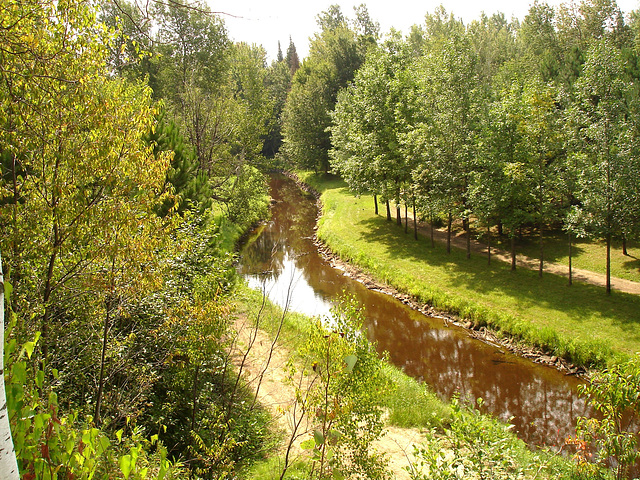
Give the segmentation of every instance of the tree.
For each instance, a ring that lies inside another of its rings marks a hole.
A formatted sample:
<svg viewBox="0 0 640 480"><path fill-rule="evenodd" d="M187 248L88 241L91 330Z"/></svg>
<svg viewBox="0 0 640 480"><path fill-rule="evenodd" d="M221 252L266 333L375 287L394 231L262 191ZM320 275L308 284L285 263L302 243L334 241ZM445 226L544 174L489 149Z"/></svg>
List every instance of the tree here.
<svg viewBox="0 0 640 480"><path fill-rule="evenodd" d="M297 71L300 67L300 60L297 53L295 45L290 36L290 41L287 49L286 62L287 66L288 64L290 76L293 77Z"/></svg>
<svg viewBox="0 0 640 480"><path fill-rule="evenodd" d="M536 0L531 6L518 32L518 39L519 49L525 57L524 64L535 64L542 80L546 82L554 80L558 77L562 62L558 37L555 27L556 15L553 9L549 4L540 2Z"/></svg>
<svg viewBox="0 0 640 480"><path fill-rule="evenodd" d="M310 326L308 341L300 347L300 354L308 361L300 373L291 366L288 380L296 386L296 397L302 412L313 428L312 436L301 443L301 448L311 452L311 469L306 478L315 479L359 477L387 479L389 475L383 458L371 449L372 443L381 436L383 428L380 409L376 400L387 387L385 379L381 375L381 364L374 347L361 332L362 319L356 305L348 299L343 299L332 311L335 330L329 332L318 320ZM304 381L296 379L298 375L309 380Z"/></svg>
<svg viewBox="0 0 640 480"><path fill-rule="evenodd" d="M457 24L453 23L450 29L451 35L447 38L433 37L428 52L420 61L415 71L414 83L418 91L412 98L415 117L412 122L412 129L406 137L407 147L417 154L421 152L416 173L419 190L422 184L429 186L428 196L435 196L444 207L448 218L448 231L447 250L450 250L452 216L461 214L467 235L467 256L470 256L469 209L468 191L475 153L479 98L478 81L475 65L475 55L466 34L456 34ZM441 29L433 27L437 32Z"/></svg>
<svg viewBox="0 0 640 480"><path fill-rule="evenodd" d="M235 111L232 117L233 124L234 122L231 155L254 164L262 150L265 136L269 129L274 107L273 102L266 87L267 74L266 61L266 53L262 47L250 46L244 43L238 43L233 46L231 54L230 81L232 88L232 95L235 101Z"/></svg>
<svg viewBox="0 0 640 480"><path fill-rule="evenodd" d="M269 97L272 102L273 108L269 130L265 136L262 152L265 157L272 158L279 152L282 142L283 111L291 84L291 76L289 67L284 60L273 62L267 71L265 82Z"/></svg>
<svg viewBox="0 0 640 480"><path fill-rule="evenodd" d="M283 114L283 146L286 153L293 162L303 168L318 170L328 170L328 158L327 153L330 147L329 135L325 131L330 122L329 113L332 109L332 105L326 97L326 78L331 74L327 65L313 58L308 58L294 76L291 90L287 98Z"/></svg>
<svg viewBox="0 0 640 480"><path fill-rule="evenodd" d="M507 227L511 241L511 269L515 271L516 265L515 240L520 227L531 220L530 208L532 187L530 178L525 167L529 147L524 138L522 126L525 115L522 84L515 77L510 86L504 88L489 108L483 130L482 147L479 152L479 161L474 173L470 189L470 198L474 213L487 226L490 244L490 226L496 222L500 222Z"/></svg>
<svg viewBox="0 0 640 480"><path fill-rule="evenodd" d="M19 256L9 260L22 274L15 286L26 302L33 302L39 317L43 340L43 360L47 359L48 348L53 344L49 336L54 311L60 308L58 301L65 284L78 277L95 262L99 252L94 249L93 241L101 225L100 209L112 199L128 198L160 190L169 160L168 154L154 157L150 148L141 139L153 127L156 111L151 102L151 91L140 84L108 77L106 66L110 36L104 29L95 28L95 10L83 4L70 2L71 14L60 11L54 3L14 6L5 18L14 18L10 28L4 30L0 92L3 113L0 148L12 155L16 172L27 172L11 184L3 184L3 196L21 200L2 205L1 217L7 233L3 240L15 242ZM33 31L48 33L33 37Z"/></svg>
<svg viewBox="0 0 640 480"><path fill-rule="evenodd" d="M152 44L152 21L135 3L130 3L126 0L119 0L111 2L100 2L100 11L99 20L115 32L114 40L108 44L109 52L108 64L118 75L133 79L143 79L150 71L152 61L151 57L153 49Z"/></svg>
<svg viewBox="0 0 640 480"><path fill-rule="evenodd" d="M410 59L409 50L400 39L391 39L385 45L370 51L365 63L357 72L352 85L341 91L333 114L331 164L333 169L340 172L353 190L360 194L369 191L381 195L388 201L393 199L398 207L398 221L400 221L399 207L403 194L407 194L412 170L410 159L401 151L399 138L404 124L396 118L406 84L403 79L404 70ZM408 204L412 198L403 198Z"/></svg>
<svg viewBox="0 0 640 480"><path fill-rule="evenodd" d="M177 1L169 3L156 2L154 15L159 26L157 34L159 56L156 60L157 64L150 78L150 84L158 97L168 99L177 107L184 101L180 96L190 87L214 92L216 87L224 84L224 76L226 72L230 43L223 23L218 16L212 14L207 6L197 2L193 3Z"/></svg>
<svg viewBox="0 0 640 480"><path fill-rule="evenodd" d="M331 122L329 112L334 109L339 91L351 82L355 73L364 61L363 55L358 46L357 36L348 26L338 7L333 5L328 12L324 12L318 16L318 23L324 29L312 39L309 56L293 78L292 87L285 106L283 127L284 139L284 149L290 160L305 168L328 171L329 167L328 152L331 146L328 128Z"/></svg>
<svg viewBox="0 0 640 480"><path fill-rule="evenodd" d="M578 102L569 113L569 117L580 140L585 155L579 179L580 188L579 197L587 230L593 235L606 239L606 290L609 295L611 291L610 267L611 241L613 236L621 235L626 213L623 209L629 186L637 182L637 178L628 178L634 169L629 168L631 160L629 115L628 100L632 91L623 76L623 66L620 51L611 44L606 38L595 43L589 51L582 75L576 83Z"/></svg>
<svg viewBox="0 0 640 480"><path fill-rule="evenodd" d="M539 275L542 276L544 261L544 229L549 220L554 218L554 208L553 199L557 190L559 161L559 153L562 147L556 102L556 96L553 90L539 82L531 81L525 87L523 94L525 109L525 117L521 128L528 148L527 166L529 171L527 176L532 180L532 197L533 201L532 218L538 225L540 251L539 266Z"/></svg>
<svg viewBox="0 0 640 480"><path fill-rule="evenodd" d="M163 192L168 193L157 213L163 217L174 211L182 215L186 210L193 210L203 213L211 204L211 196L208 190L208 179L204 173L198 171L198 165L193 151L180 131L175 121L167 118L166 113L162 112L159 116L156 127L148 135L147 141L152 145L155 156L167 155L165 152L172 152L173 156L167 173Z"/></svg>

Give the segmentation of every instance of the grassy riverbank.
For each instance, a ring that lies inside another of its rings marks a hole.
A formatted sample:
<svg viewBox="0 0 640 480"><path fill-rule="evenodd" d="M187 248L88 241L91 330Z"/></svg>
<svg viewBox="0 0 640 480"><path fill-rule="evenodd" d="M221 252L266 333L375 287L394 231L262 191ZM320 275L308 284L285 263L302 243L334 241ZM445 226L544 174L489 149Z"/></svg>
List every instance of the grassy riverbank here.
<svg viewBox="0 0 640 480"><path fill-rule="evenodd" d="M549 274L540 279L536 272L520 269L512 272L506 264L495 262L488 266L485 258L478 256L467 259L464 251L453 249L450 255L442 244L432 248L428 239L422 238L416 241L393 222L387 222L384 216L374 214L372 197L367 196L358 198L349 192L344 182L334 177L301 172L300 178L322 193L323 212L317 235L339 256L361 267L378 279L435 307L519 338L525 343L538 346L552 354L564 357L577 364L602 366L640 351L640 297L614 292L610 297L599 287L577 283L569 288L566 279Z"/></svg>
<svg viewBox="0 0 640 480"><path fill-rule="evenodd" d="M510 431L509 427L472 409L461 407L455 402L448 404L442 401L425 385L416 381L391 365L385 363L383 370L390 387L385 395L380 398L380 404L388 413L387 422L390 427L401 427L393 431L394 439L403 438L402 447L408 449L404 453L414 467L436 464L441 472L464 464L464 471L472 476L480 470L492 478L555 479L575 479L575 467L573 463L546 450L532 451ZM304 362L297 352L307 340L310 327L310 319L302 315L289 312L284 316L280 308L264 300L260 292L240 286L238 290L238 312L251 326L259 316L261 329L273 339L278 335L279 350L284 349L296 364ZM283 456L274 451L266 460L255 465L243 472L242 478L268 480L280 478L283 462ZM300 464L288 471L286 478L303 480L305 469ZM394 477L409 478L409 474L393 471ZM289 404L282 399L271 399L281 405ZM419 449L415 452L409 441ZM296 441L300 442L308 438L304 436ZM382 446L381 454L387 453Z"/></svg>

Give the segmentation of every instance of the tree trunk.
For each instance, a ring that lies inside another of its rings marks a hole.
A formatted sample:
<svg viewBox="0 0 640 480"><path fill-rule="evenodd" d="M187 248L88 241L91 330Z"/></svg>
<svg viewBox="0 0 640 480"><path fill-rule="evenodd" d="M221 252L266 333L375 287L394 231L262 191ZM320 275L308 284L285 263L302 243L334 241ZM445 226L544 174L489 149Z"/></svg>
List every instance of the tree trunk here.
<svg viewBox="0 0 640 480"><path fill-rule="evenodd" d="M611 260L611 234L609 232L606 239L606 292L609 296L611 293L611 264L610 266Z"/></svg>
<svg viewBox="0 0 640 480"><path fill-rule="evenodd" d="M405 234L409 233L408 232L408 205L409 204L405 203Z"/></svg>
<svg viewBox="0 0 640 480"><path fill-rule="evenodd" d="M112 304L110 295L106 302L106 312L104 326L103 330L102 347L100 366L98 390L96 397L96 401L94 415L94 419L97 426L101 426L101 406L104 387L105 368L106 358L106 353L108 341L108 337L110 326L111 303Z"/></svg>
<svg viewBox="0 0 640 480"><path fill-rule="evenodd" d="M491 230L489 225L487 225L487 249L488 261L488 265L492 264L491 263Z"/></svg>
<svg viewBox="0 0 640 480"><path fill-rule="evenodd" d="M1 256L0 257L0 370L3 374L0 377L0 478L8 480L20 480L14 446L12 439L6 397L6 392L4 380L4 329L4 278L3 274Z"/></svg>
<svg viewBox="0 0 640 480"><path fill-rule="evenodd" d="M191 427L191 431L195 431L197 404L198 384L198 380L200 365L197 365L195 369L194 376L192 391L192 404Z"/></svg>
<svg viewBox="0 0 640 480"><path fill-rule="evenodd" d="M42 345L42 361L43 367L47 362L48 355L49 327L49 323L51 316L51 310L50 301L53 288L53 276L55 263L57 256L58 249L55 246L52 254L50 256L47 271L43 296L44 311L42 319L41 331Z"/></svg>
<svg viewBox="0 0 640 480"><path fill-rule="evenodd" d="M622 247L623 255L625 256L629 256L627 249L627 241L626 236L623 236L622 239Z"/></svg>
<svg viewBox="0 0 640 480"><path fill-rule="evenodd" d="M19 201L19 194L16 167L17 169L15 154L11 154L12 160L12 184L13 192L12 190L13 197L12 220L13 231L12 234L12 247L14 263L13 267L10 272L13 289L14 300L18 285L18 280L20 277L21 265L20 260L17 229L18 221L17 209ZM14 308L17 306L13 303Z"/></svg>
<svg viewBox="0 0 640 480"><path fill-rule="evenodd" d="M378 208L378 204L377 195L375 194L373 195L374 201L375 216L379 214Z"/></svg>
<svg viewBox="0 0 640 480"><path fill-rule="evenodd" d="M539 228L540 253L539 266L539 275L540 279L543 275L544 255L544 244L543 229L543 225L541 221Z"/></svg>
<svg viewBox="0 0 640 480"><path fill-rule="evenodd" d="M399 204L396 204L396 222L398 226L402 226L401 213L401 208Z"/></svg>
<svg viewBox="0 0 640 480"><path fill-rule="evenodd" d="M466 226L466 255L467 259L471 259L471 252L470 223L468 219L465 220Z"/></svg>
<svg viewBox="0 0 640 480"><path fill-rule="evenodd" d="M569 234L569 286L573 285L572 284L572 236L570 232Z"/></svg>
<svg viewBox="0 0 640 480"><path fill-rule="evenodd" d="M502 221L499 221L497 225L498 231L498 235L501 236L503 235L503 225Z"/></svg>
<svg viewBox="0 0 640 480"><path fill-rule="evenodd" d="M511 241L511 269L512 271L516 270L516 257L515 240L515 236L516 235L512 234ZM514 233L516 232L511 232Z"/></svg>
<svg viewBox="0 0 640 480"><path fill-rule="evenodd" d="M390 208L390 204L388 198L386 201L387 220L387 221L391 221L392 220Z"/></svg>
<svg viewBox="0 0 640 480"><path fill-rule="evenodd" d="M447 237L447 253L449 254L451 251L451 236L452 218L452 214L450 210L448 216Z"/></svg>
<svg viewBox="0 0 640 480"><path fill-rule="evenodd" d="M434 234L434 218L433 213L431 213L430 220L430 233L431 247L434 248L435 248Z"/></svg>
<svg viewBox="0 0 640 480"><path fill-rule="evenodd" d="M414 225L414 239L417 240L418 240L417 218L416 211L415 198L413 199L412 200L413 215Z"/></svg>

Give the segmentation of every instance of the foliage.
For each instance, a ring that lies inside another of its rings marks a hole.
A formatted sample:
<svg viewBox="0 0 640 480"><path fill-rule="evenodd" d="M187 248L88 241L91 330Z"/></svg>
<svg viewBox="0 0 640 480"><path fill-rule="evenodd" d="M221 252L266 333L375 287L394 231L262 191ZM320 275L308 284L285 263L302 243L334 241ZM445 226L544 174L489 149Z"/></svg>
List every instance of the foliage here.
<svg viewBox="0 0 640 480"><path fill-rule="evenodd" d="M357 193L372 192L380 194L385 198L394 200L399 204L401 193L407 188L412 168L411 160L401 153L399 140L403 127L402 119L396 122L405 87L401 78L410 62L410 54L405 45L397 39L391 39L382 46L370 49L366 61L356 74L353 84L338 93L338 100L332 115L331 139L333 147L330 153L332 169L343 176L353 191Z"/></svg>
<svg viewBox="0 0 640 480"><path fill-rule="evenodd" d="M1 7L0 148L2 159L0 221L3 228L2 251L6 251L14 286L12 298L18 317L14 341L28 339L41 330L40 341L30 347L28 363L18 360L11 395L18 411L20 452L25 472L46 470L85 479L94 468L96 476L144 477L147 471L161 476L167 452L156 442L144 442L133 426L137 421L166 438L162 425L176 426L182 437L169 445L173 459L192 453L209 476L211 463L229 464L258 455L268 436L264 413L243 407L242 384L229 388L232 369L224 341L231 314L225 296L236 281L229 254L219 249L216 224L194 217L210 200L208 191L233 174L244 174L229 199L236 220L253 221L265 211L263 176L250 167L237 169L228 159L253 160L260 149L271 105L264 94L263 51L238 47L234 71L222 61L228 53L223 25L205 13L181 4L156 5L166 23L155 32L167 41L160 47L166 56L147 56L120 31L97 22L97 5L85 2L14 2ZM208 115L212 104L216 109L209 118L225 118L224 137L211 139L216 151L204 152L204 144L188 145L180 133L206 132L169 118L180 100L190 96L195 100L180 111ZM173 386L165 375L174 375L173 401L187 408L187 414L168 408L165 416L152 405L159 391ZM213 417L222 410L224 430L233 432L233 453L217 442ZM225 163L223 169L203 178L201 160ZM109 8L102 13L112 25L124 25ZM151 97L167 94L167 114ZM152 92L141 76L166 87ZM127 428L134 433L130 440L121 432ZM169 362L182 355L188 362ZM127 66L140 59L134 69Z"/></svg>
<svg viewBox="0 0 640 480"><path fill-rule="evenodd" d="M289 90L290 89L292 76L289 67L284 59L271 64L267 72L265 81L270 98L273 100L273 110L268 131L266 135L262 151L263 155L268 158L274 158L279 151L282 144L283 112Z"/></svg>
<svg viewBox="0 0 640 480"><path fill-rule="evenodd" d="M610 252L612 236L621 235L625 224L632 223L627 217L634 209L628 209L627 197L634 195L636 183L629 180L628 175L635 176L634 159L629 146L632 117L629 110L629 102L632 94L630 85L623 79L621 53L607 41L603 40L593 44L584 67L583 74L576 83L578 101L569 114L581 141L581 160L579 180L580 189L577 195L580 200L586 231L607 241L607 292L610 293Z"/></svg>
<svg viewBox="0 0 640 480"><path fill-rule="evenodd" d="M167 4L158 2L154 3L154 17L158 24L157 36L160 55L154 57L154 64L151 68L150 84L156 96L168 99L173 107L181 104L181 97L189 87L198 90L212 91L221 85L227 70L230 44L224 24L218 15L212 15L209 8L201 2L178 1Z"/></svg>
<svg viewBox="0 0 640 480"><path fill-rule="evenodd" d="M45 385L45 373L38 365L33 353L39 337L20 346L13 334L16 323L15 316L7 332L6 343L4 351L5 357L8 407L19 468L24 479L59 479L66 478L89 479L95 476L103 477L114 476L139 480L150 478L159 480L182 477L180 463L172 463L167 457L167 450L158 440L157 434L149 439L145 438L142 431L130 425L130 434L124 435L122 429L115 432L114 439L110 439L105 432L95 427L90 416L83 420L77 412L62 414L56 393Z"/></svg>
<svg viewBox="0 0 640 480"><path fill-rule="evenodd" d="M368 478L387 478L383 459L371 450L371 443L380 437L383 428L382 415L378 400L387 387L382 371L382 364L373 346L361 331L362 321L361 315L354 302L345 298L333 311L327 328L317 321L313 323L306 342L300 347L299 353L307 364L300 373L291 365L289 379L296 387L296 395L303 412L312 420L313 432L300 446L311 453L312 467L308 478L345 478L352 475L364 476ZM304 382L298 383L296 376L304 378Z"/></svg>
<svg viewBox="0 0 640 480"><path fill-rule="evenodd" d="M158 212L162 218L174 211L180 214L189 209L202 214L211 204L208 188L208 179L202 172L198 172L196 159L193 151L188 145L175 121L167 118L164 112L159 117L155 129L151 131L147 140L153 145L154 155L159 156L166 152L173 152L173 157L167 173L164 189L171 194L164 201Z"/></svg>
<svg viewBox="0 0 640 480"><path fill-rule="evenodd" d="M428 479L436 480L469 478L488 479L506 479L537 478L542 471L551 478L561 473L566 474L566 470L552 462L550 457L543 453L535 454L528 452L522 442L509 433L510 425L505 425L483 415L476 408L463 406L457 398L451 401L452 411L451 427L445 430L444 435L438 435L434 429L428 432L426 442L415 447L416 462L407 469L413 480ZM478 407L482 407L482 399L477 399ZM521 461L528 455L532 456L527 462Z"/></svg>
<svg viewBox="0 0 640 480"><path fill-rule="evenodd" d="M579 417L576 429L577 437L571 442L578 446L577 457L579 468L585 472L590 472L594 470L592 463L610 467L615 473L617 479L627 478L630 469L640 457L638 449L638 435L634 426L640 412L640 359L637 354L627 362L614 365L603 371L594 373L588 382L578 387L581 394L587 397L589 403L600 416L589 418Z"/></svg>
<svg viewBox="0 0 640 480"><path fill-rule="evenodd" d="M232 190L229 195L230 199L226 206L229 219L238 225L245 227L252 225L268 216L268 198L267 185L263 174L254 167L245 164L238 173L235 181L232 186Z"/></svg>

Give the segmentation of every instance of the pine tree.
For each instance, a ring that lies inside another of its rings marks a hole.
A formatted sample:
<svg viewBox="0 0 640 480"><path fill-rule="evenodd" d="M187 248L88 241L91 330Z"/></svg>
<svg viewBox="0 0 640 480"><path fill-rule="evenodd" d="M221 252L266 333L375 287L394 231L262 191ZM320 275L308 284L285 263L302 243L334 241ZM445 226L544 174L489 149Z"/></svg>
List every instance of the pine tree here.
<svg viewBox="0 0 640 480"><path fill-rule="evenodd" d="M292 78L295 73L300 67L300 61L295 46L290 36L290 42L289 46L287 50L286 62L290 69L291 74Z"/></svg>
<svg viewBox="0 0 640 480"><path fill-rule="evenodd" d="M278 41L278 49L277 58L277 62L282 62L284 59L281 47L280 41Z"/></svg>

